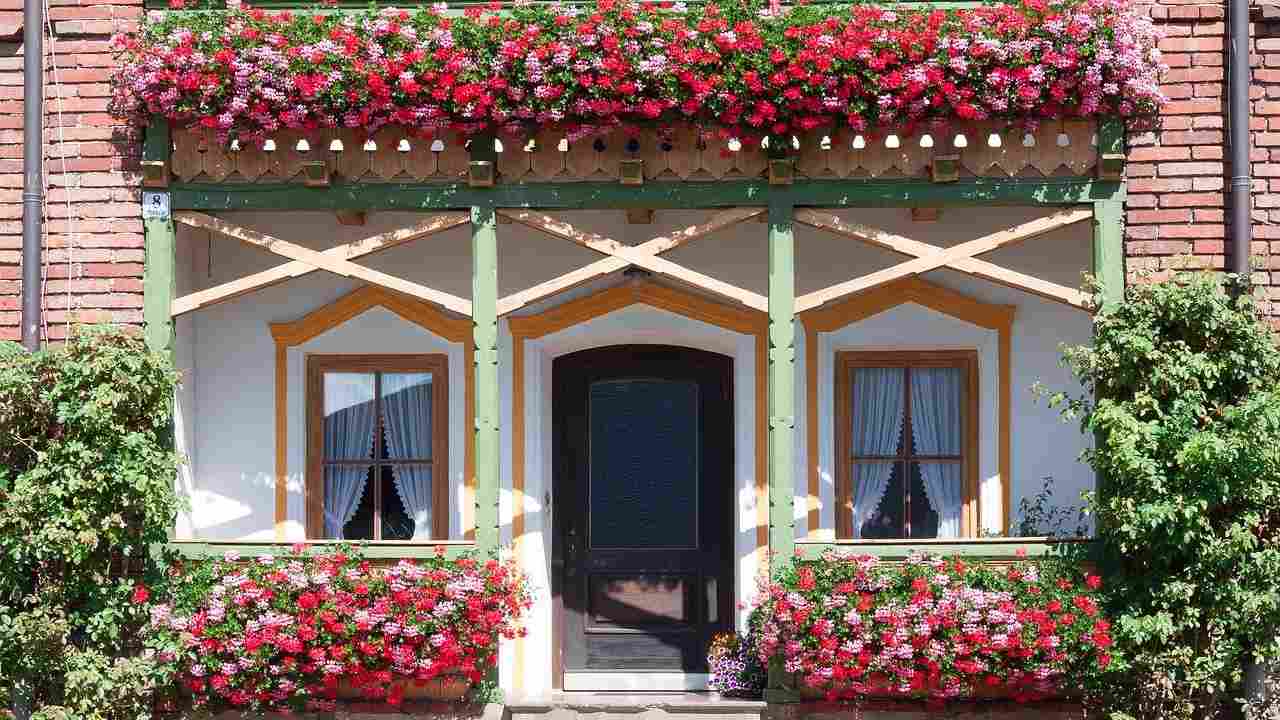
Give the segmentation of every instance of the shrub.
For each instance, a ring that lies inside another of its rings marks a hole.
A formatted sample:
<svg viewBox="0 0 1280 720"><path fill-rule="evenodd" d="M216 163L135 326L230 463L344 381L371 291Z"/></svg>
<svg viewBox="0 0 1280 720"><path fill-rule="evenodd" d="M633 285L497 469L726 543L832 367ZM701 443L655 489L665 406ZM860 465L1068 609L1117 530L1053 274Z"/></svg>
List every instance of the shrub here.
<svg viewBox="0 0 1280 720"><path fill-rule="evenodd" d="M1110 623L1100 615L1098 595L1101 579L1095 575L1084 576L1074 566L1053 561L1019 562L1002 568L959 559L914 555L901 565L880 564L875 557L830 554L819 562L797 560L762 590L762 618L756 648L762 663L779 656L786 672L794 674L801 686L835 700L874 696L942 700L995 694L1023 701L1055 696L1109 664Z"/></svg>
<svg viewBox="0 0 1280 720"><path fill-rule="evenodd" d="M1098 697L1118 717L1184 718L1212 713L1241 681L1241 665L1250 658L1269 663L1280 657L1280 445L1280 353L1247 294L1229 293L1222 280L1206 274L1187 274L1169 282L1130 286L1124 301L1095 315L1093 345L1066 349L1064 358L1083 383L1085 396L1054 398L1096 438L1095 448L1085 456L1103 482L1091 503L1109 567L1109 606L1116 621L1117 659Z"/></svg>
<svg viewBox="0 0 1280 720"><path fill-rule="evenodd" d="M95 706L96 717L124 718L147 714L148 704L129 699L154 679L137 679L154 668L141 658L127 671L90 672L89 667L115 667L110 659L138 651L134 636L147 614L132 600L137 585L160 572L150 553L153 546L166 540L178 507L172 486L178 459L171 449L172 398L177 376L166 356L149 351L140 337L116 330L79 330L62 346L31 353L12 343L0 343L0 505L5 509L0 515L0 681L18 698L29 697L35 707L82 704L77 698L115 698L82 703Z"/></svg>
<svg viewBox="0 0 1280 720"><path fill-rule="evenodd" d="M341 547L328 554L312 555L299 545L291 558L266 555L243 562L234 556L192 562L174 570L169 602L153 606L146 641L193 695L195 705L252 709L331 709L343 682L366 698L399 705L408 684L459 674L476 684L497 661L498 638L520 635L519 620L529 603L524 578L512 564L466 557L452 561L441 556L419 562L403 561L391 567L374 567L351 547Z"/></svg>

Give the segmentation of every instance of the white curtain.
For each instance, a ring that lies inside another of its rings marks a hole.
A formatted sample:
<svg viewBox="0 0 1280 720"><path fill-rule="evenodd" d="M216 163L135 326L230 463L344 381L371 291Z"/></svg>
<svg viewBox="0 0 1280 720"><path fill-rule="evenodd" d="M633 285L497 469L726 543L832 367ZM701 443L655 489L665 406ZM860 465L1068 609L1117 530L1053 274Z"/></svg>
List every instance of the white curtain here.
<svg viewBox="0 0 1280 720"><path fill-rule="evenodd" d="M383 409L386 434L388 457L392 459L432 459L432 376L428 373L385 373L382 377ZM413 540L429 540L431 532L432 497L432 466L419 464L393 465L394 483L406 511L414 522Z"/></svg>
<svg viewBox="0 0 1280 720"><path fill-rule="evenodd" d="M900 368L854 368L851 397L844 400L852 403L852 447L854 455L896 455L903 422L904 410L903 386L904 370ZM883 498L894 466L892 462L855 462L853 477L854 484L853 537L862 537L862 526L873 517Z"/></svg>
<svg viewBox="0 0 1280 720"><path fill-rule="evenodd" d="M370 374L344 373L325 373L324 378L324 415L323 424L325 460L355 460L371 458L375 426L374 391L374 376ZM324 527L326 538L343 539L343 528L355 513L362 497L371 463L355 465L324 465Z"/></svg>
<svg viewBox="0 0 1280 720"><path fill-rule="evenodd" d="M912 370L911 407L915 452L919 455L960 455L963 420L962 374L959 368L921 368ZM919 465L928 500L939 517L938 538L954 538L960 535L960 518L963 499L962 484L962 464L958 462L921 462Z"/></svg>

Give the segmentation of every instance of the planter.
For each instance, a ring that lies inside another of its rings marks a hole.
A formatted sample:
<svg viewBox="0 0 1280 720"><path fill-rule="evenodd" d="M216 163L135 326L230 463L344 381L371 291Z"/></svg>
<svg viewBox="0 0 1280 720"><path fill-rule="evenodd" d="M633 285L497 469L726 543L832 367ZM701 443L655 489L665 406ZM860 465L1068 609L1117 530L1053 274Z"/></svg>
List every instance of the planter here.
<svg viewBox="0 0 1280 720"><path fill-rule="evenodd" d="M447 702L459 702L465 698L471 687L471 682L461 675L447 675L437 677L423 683L410 680L402 680L397 683L403 685L405 699ZM352 686L349 681L345 679L339 682L338 695L339 699L357 702L368 702L359 689Z"/></svg>

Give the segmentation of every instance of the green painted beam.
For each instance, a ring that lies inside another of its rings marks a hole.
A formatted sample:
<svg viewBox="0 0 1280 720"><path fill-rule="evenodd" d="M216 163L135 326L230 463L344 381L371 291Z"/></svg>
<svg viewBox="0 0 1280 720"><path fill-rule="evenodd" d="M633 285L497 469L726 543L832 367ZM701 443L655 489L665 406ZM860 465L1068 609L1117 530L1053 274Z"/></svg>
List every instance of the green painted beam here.
<svg viewBox="0 0 1280 720"><path fill-rule="evenodd" d="M462 183L440 184L389 183L336 184L326 188L312 188L296 183L257 184L241 183L204 184L175 182L171 187L174 208L207 211L252 210L463 210L479 204L492 207L564 209L677 208L705 208L764 205L774 202L796 206L835 207L881 207L1009 205L1073 205L1110 199L1123 194L1123 184L1084 177L1032 179L1012 178L972 178L953 183L934 183L922 180L798 180L790 186L771 186L763 180L708 182L648 182L640 186L624 186L615 182L588 182L500 184L490 188L474 188Z"/></svg>
<svg viewBox="0 0 1280 720"><path fill-rule="evenodd" d="M768 207L769 254L768 259L769 322L768 345L768 445L769 543L771 572L789 563L795 547L794 505L795 351L795 246L793 227L793 209L791 205L774 201Z"/></svg>
<svg viewBox="0 0 1280 720"><path fill-rule="evenodd" d="M1125 279L1124 256L1124 203L1122 199L1108 199L1093 203L1092 273L1101 286L1103 305L1123 301Z"/></svg>
<svg viewBox="0 0 1280 720"><path fill-rule="evenodd" d="M365 557L372 559L423 559L438 556L438 547L443 547L443 555L449 559L479 552L478 546L470 543L450 543L441 545L421 544L392 544L382 543L372 544L309 541L308 545L314 554L345 545L359 548ZM183 558L198 559L212 557L222 557L228 552L233 552L243 558L249 559L267 553L279 556L292 554L292 543L266 541L262 542L230 541L171 541L165 544L165 548Z"/></svg>
<svg viewBox="0 0 1280 720"><path fill-rule="evenodd" d="M174 348L174 325L170 312L170 306L176 294L176 231L169 212L147 212L144 207L144 301L143 314L146 340L152 349L172 353ZM143 145L143 160L165 161L169 159L171 144L168 123L158 118L153 120L146 130ZM144 192L144 200L148 205L167 206L172 201L167 192Z"/></svg>
<svg viewBox="0 0 1280 720"><path fill-rule="evenodd" d="M475 379L475 400L476 544L486 551L495 550L500 545L498 504L499 500L500 408L499 397L497 301L498 295L497 272L496 213L491 205L476 205L471 208L473 281L472 288Z"/></svg>

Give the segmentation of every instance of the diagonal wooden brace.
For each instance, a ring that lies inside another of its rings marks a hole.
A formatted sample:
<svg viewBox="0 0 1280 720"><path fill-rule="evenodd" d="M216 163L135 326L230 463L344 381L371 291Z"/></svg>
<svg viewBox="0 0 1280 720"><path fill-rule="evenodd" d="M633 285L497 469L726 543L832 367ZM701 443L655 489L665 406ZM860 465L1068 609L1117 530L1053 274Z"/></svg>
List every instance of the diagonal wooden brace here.
<svg viewBox="0 0 1280 720"><path fill-rule="evenodd" d="M175 317L273 285L288 279L299 277L315 272L318 268L306 262L294 260L272 268L177 298L171 303L171 316ZM325 250L322 254L345 260L352 260L435 234L470 222L467 213L444 213L432 216L412 226L376 235Z"/></svg>
<svg viewBox="0 0 1280 720"><path fill-rule="evenodd" d="M1068 225L1092 218L1091 210L1066 210L1040 218L945 249L875 272L798 297L795 306L796 312L804 312L849 295L869 289L906 276L922 274L941 267L948 266L984 253L1038 236Z"/></svg>
<svg viewBox="0 0 1280 720"><path fill-rule="evenodd" d="M763 208L735 208L718 213L705 223L689 227L667 236L660 236L633 247L596 234L579 230L570 224L548 215L531 211L499 211L500 215L553 236L562 238L609 256L608 257L501 299L498 306L499 315L505 314L537 300L633 265L674 278L711 292L728 297L755 309L767 312L767 297L686 268L657 256L701 237L765 213Z"/></svg>
<svg viewBox="0 0 1280 720"><path fill-rule="evenodd" d="M293 260L346 277L353 277L375 285L439 305L464 316L470 316L472 308L469 300L371 269L344 259L317 251L246 228L231 224L209 215L188 211L174 212L174 221L194 227L210 230Z"/></svg>
<svg viewBox="0 0 1280 720"><path fill-rule="evenodd" d="M1082 291L999 266L975 257L969 257L953 262L948 267L976 277L1034 294L1043 298L1086 310L1091 297ZM837 235L856 240L906 255L917 257L925 257L944 249L933 245L890 233L871 226L846 222L834 214L805 209L796 209L795 222Z"/></svg>

